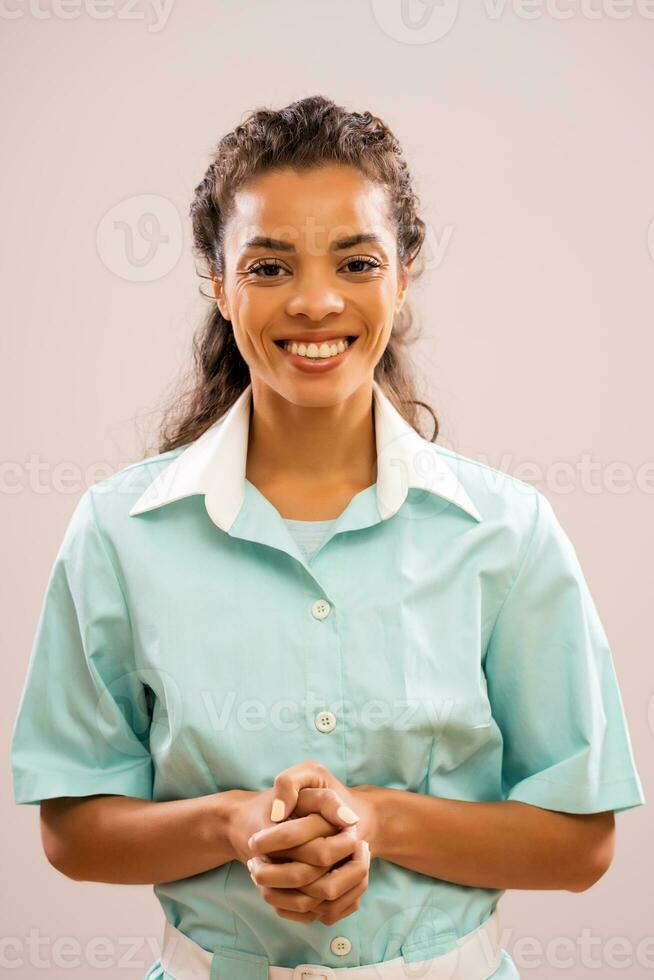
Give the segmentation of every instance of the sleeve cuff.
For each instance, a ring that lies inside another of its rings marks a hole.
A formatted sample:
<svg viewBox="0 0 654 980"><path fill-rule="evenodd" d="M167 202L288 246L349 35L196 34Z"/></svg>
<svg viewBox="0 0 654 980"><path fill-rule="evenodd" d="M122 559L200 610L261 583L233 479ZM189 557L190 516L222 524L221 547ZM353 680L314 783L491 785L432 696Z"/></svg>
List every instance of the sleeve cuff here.
<svg viewBox="0 0 654 980"><path fill-rule="evenodd" d="M19 804L38 804L45 799L63 796L83 796L99 794L111 794L131 796L143 799L152 799L152 788L153 782L151 761L148 757L121 771L90 774L86 776L77 776L67 773L39 772L33 771L16 774L13 785L14 803Z"/></svg>
<svg viewBox="0 0 654 980"><path fill-rule="evenodd" d="M605 781L595 785L581 783L573 785L557 782L537 776L530 777L516 784L508 793L507 800L515 800L547 809L573 813L590 813L612 810L617 813L639 806L646 802L640 778L635 775L617 780Z"/></svg>

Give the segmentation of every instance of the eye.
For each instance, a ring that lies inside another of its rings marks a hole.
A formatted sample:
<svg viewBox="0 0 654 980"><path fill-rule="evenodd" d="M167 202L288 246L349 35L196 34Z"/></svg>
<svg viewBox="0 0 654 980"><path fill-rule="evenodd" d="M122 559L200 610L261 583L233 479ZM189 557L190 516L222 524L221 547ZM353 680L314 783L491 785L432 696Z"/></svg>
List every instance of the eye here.
<svg viewBox="0 0 654 980"><path fill-rule="evenodd" d="M278 270L287 271L283 265L275 260L261 259L248 268L248 273L253 274L259 278L281 278L277 274ZM359 274L381 266L381 262L369 256L353 256L346 261L345 266L346 270L354 274ZM353 266L359 266L359 268L350 268Z"/></svg>
<svg viewBox="0 0 654 980"><path fill-rule="evenodd" d="M382 263L377 260L367 256L355 256L350 258L346 262L346 266L349 266L353 264L363 264L368 266L371 268L379 268ZM365 269L361 270L349 270L353 272L369 271Z"/></svg>
<svg viewBox="0 0 654 980"><path fill-rule="evenodd" d="M285 268L281 264L273 260L262 260L252 265L248 270L248 272L257 275L261 270L268 269L276 270ZM278 278L278 276L274 274L271 275L266 274L258 277L263 278Z"/></svg>

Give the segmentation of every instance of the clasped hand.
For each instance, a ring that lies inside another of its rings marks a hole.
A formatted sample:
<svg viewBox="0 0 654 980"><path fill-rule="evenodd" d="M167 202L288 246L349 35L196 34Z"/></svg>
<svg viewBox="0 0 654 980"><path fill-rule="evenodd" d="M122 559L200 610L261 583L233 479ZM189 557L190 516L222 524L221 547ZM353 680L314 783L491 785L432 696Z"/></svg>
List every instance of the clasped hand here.
<svg viewBox="0 0 654 980"><path fill-rule="evenodd" d="M371 851L376 825L374 806L369 796L346 786L320 763L307 760L285 770L277 776L272 788L258 793L248 793L239 808L234 846L239 860L247 865L253 882L258 888L264 900L273 906L280 917L302 922L319 921L328 926L360 908L360 897L367 888Z"/></svg>

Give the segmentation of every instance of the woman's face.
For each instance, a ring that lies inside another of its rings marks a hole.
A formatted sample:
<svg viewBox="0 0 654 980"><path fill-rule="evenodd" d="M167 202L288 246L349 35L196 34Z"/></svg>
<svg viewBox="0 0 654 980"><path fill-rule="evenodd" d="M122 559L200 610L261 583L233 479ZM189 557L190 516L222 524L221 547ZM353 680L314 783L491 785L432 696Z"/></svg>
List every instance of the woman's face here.
<svg viewBox="0 0 654 980"><path fill-rule="evenodd" d="M395 315L402 303L408 274L398 263L396 238L386 212L386 191L354 168L338 163L301 172L288 168L254 177L237 192L225 234L224 279L214 281L214 293L222 315L232 323L236 343L251 372L253 387L263 382L293 404L324 406L343 400L363 383L371 383L374 369L387 344ZM283 344L298 344L289 352ZM361 235L374 237L357 241Z"/></svg>

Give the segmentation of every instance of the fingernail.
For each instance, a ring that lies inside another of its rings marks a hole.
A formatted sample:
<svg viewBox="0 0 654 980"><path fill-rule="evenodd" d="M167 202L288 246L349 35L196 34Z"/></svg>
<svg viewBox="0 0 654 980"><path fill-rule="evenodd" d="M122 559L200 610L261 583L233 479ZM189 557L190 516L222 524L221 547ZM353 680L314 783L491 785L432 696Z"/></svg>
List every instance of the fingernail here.
<svg viewBox="0 0 654 980"><path fill-rule="evenodd" d="M277 822L283 819L285 814L285 806L284 801L278 798L275 798L272 805L270 817L271 821Z"/></svg>
<svg viewBox="0 0 654 980"><path fill-rule="evenodd" d="M364 847L364 852L366 856L368 864L370 864L370 852L369 843L365 840L363 840L362 843Z"/></svg>
<svg viewBox="0 0 654 980"><path fill-rule="evenodd" d="M357 822L359 819L358 815L348 807L343 805L338 808L337 812L337 816L342 820L350 824Z"/></svg>
<svg viewBox="0 0 654 980"><path fill-rule="evenodd" d="M252 872L253 860L254 859L248 859L247 864L248 869L251 873Z"/></svg>

